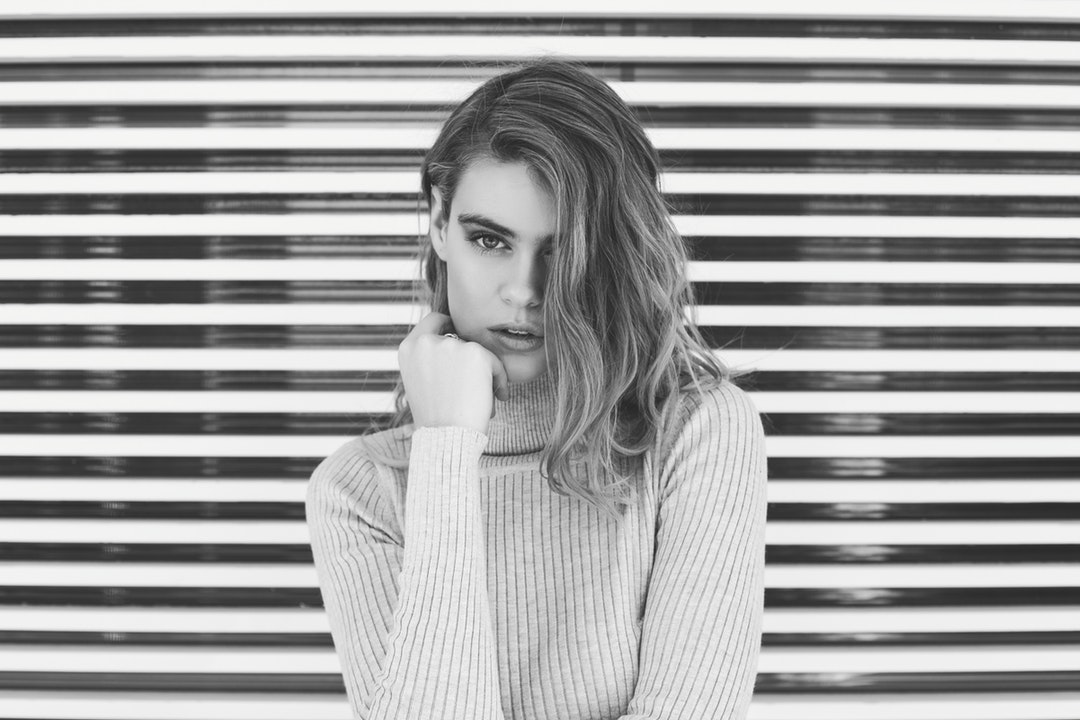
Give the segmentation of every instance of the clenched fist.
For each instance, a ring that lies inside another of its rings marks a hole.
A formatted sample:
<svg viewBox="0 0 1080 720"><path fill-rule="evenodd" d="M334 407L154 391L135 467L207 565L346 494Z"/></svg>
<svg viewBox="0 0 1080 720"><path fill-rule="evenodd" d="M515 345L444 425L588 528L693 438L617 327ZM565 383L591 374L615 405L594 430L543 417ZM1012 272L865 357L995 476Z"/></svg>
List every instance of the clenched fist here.
<svg viewBox="0 0 1080 720"><path fill-rule="evenodd" d="M479 343L444 337L443 332L453 332L451 316L433 311L419 321L398 347L398 361L407 401L412 412L415 427L462 426L486 434L489 421L495 414L495 397L505 401L509 396L507 373L500 359Z"/></svg>

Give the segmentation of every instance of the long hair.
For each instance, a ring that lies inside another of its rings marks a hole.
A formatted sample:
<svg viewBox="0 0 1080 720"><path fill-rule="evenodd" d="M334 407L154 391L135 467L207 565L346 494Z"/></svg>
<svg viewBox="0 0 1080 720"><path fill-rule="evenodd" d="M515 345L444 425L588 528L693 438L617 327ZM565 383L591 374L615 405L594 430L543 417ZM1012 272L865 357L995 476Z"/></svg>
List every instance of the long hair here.
<svg viewBox="0 0 1080 720"><path fill-rule="evenodd" d="M545 352L558 400L552 435L541 456L541 474L555 493L577 496L611 517L621 517L637 492L632 482L634 462L651 448L660 449L670 434L685 392L697 393L750 372L735 372L715 357L698 329L695 298L687 274L690 251L675 227L658 182L661 159L629 106L605 83L574 62L546 57L527 62L486 81L452 111L421 164L422 195L431 207L433 186L441 190L443 216L447 221L459 181L470 164L481 159L525 163L533 177L550 193L556 208L556 228L544 297ZM446 265L434 250L428 236L422 234L420 259L427 281L420 300L435 312L449 314ZM400 377L394 392L393 429L413 421ZM571 463L585 465L585 471L571 472Z"/></svg>

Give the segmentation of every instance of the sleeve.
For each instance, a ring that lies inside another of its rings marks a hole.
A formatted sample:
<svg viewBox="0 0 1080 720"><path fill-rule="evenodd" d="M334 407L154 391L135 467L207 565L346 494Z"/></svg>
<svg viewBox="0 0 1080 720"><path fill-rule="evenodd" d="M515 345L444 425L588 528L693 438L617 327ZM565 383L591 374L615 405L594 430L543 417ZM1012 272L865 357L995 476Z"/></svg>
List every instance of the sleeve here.
<svg viewBox="0 0 1080 720"><path fill-rule="evenodd" d="M488 437L468 427L420 427L413 433L403 523L405 532L394 532L392 514L378 504L378 470L367 457L332 455L316 468L308 485L305 508L315 566L352 713L361 720L414 720L436 718L468 720L503 720L499 689L493 618L487 591L484 536L479 499L479 461Z"/></svg>
<svg viewBox="0 0 1080 720"><path fill-rule="evenodd" d="M627 711L619 720L744 720L747 716L757 674L764 604L764 585L767 464L763 423L747 392L729 383L707 392L677 432L668 455L661 460L657 546L649 582L642 631L638 679Z"/></svg>

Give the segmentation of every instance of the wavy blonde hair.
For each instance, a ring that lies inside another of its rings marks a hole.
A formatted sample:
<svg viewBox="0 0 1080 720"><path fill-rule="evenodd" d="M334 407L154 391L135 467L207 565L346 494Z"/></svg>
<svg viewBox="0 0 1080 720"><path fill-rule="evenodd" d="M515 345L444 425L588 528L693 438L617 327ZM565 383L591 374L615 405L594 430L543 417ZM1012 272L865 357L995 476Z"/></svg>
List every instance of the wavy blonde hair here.
<svg viewBox="0 0 1080 720"><path fill-rule="evenodd" d="M452 111L421 165L422 196L431 207L433 186L441 191L443 217L448 219L458 183L467 168L478 159L525 163L533 177L550 193L557 209L556 230L544 296L545 351L558 399L553 433L543 452L540 468L552 491L581 498L609 516L620 518L637 493L632 481L635 462L651 448L661 449L670 434L685 392L703 394L708 386L731 381L751 371L734 372L716 358L698 330L695 298L687 274L689 250L671 220L669 208L658 186L661 159L631 109L610 87L577 63L547 57L527 62L486 81ZM435 311L449 314L446 263L437 256L427 235L421 235L420 261L427 280L417 300ZM395 414L388 427L397 428L413 421L400 377L394 392ZM399 468L403 458L389 458L373 449L375 456ZM588 472L571 471L571 464L584 464Z"/></svg>

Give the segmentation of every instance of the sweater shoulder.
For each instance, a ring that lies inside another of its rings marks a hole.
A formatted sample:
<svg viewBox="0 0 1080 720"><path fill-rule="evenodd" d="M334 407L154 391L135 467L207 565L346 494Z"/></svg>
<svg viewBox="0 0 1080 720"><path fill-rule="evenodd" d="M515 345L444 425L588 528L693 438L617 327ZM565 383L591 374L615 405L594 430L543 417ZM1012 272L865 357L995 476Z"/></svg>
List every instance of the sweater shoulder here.
<svg viewBox="0 0 1080 720"><path fill-rule="evenodd" d="M411 443L412 425L407 425L351 438L336 449L315 467L307 483L305 504L308 523L318 523L328 511L345 509L352 514L361 516L371 524L381 526L389 532L400 533L400 508L403 502L403 491L397 469L403 464L407 467Z"/></svg>
<svg viewBox="0 0 1080 720"><path fill-rule="evenodd" d="M760 430L762 426L761 416L749 392L729 380L711 383L703 387L702 392L692 391L685 392L680 399L678 411L670 433L671 440L690 432L698 433L702 432L721 433L732 430Z"/></svg>
<svg viewBox="0 0 1080 720"><path fill-rule="evenodd" d="M701 392L686 390L680 398L676 410L652 463L663 475L675 463L686 459L688 454L702 456L733 449L737 445L754 453L763 452L765 438L762 417L749 393L728 379L704 384Z"/></svg>

